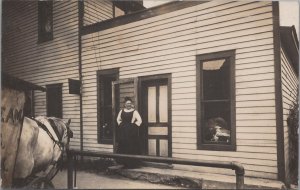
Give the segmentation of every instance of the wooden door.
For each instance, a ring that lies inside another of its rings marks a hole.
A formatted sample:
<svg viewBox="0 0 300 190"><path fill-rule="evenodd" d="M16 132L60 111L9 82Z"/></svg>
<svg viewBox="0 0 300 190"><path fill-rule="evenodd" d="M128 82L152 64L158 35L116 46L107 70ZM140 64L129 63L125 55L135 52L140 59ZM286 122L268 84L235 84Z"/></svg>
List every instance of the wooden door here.
<svg viewBox="0 0 300 190"><path fill-rule="evenodd" d="M143 109L142 116L143 114L143 124L146 130L145 140L146 140L145 144L145 148L148 155L155 156L171 156L170 128L169 107L169 97L170 99L169 93L168 80L156 80L154 81L148 81L143 83L143 101L141 102Z"/></svg>

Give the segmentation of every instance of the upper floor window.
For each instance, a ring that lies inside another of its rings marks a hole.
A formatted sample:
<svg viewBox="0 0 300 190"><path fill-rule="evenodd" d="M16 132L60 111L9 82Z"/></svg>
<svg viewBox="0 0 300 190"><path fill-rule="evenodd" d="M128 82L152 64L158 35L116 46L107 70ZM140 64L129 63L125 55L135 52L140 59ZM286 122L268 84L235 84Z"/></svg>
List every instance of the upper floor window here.
<svg viewBox="0 0 300 190"><path fill-rule="evenodd" d="M201 55L197 56L197 103L198 147L199 149L214 150L236 150L235 143L235 101L235 74L234 70L235 58L235 51L227 51L225 52L221 52Z"/></svg>
<svg viewBox="0 0 300 190"><path fill-rule="evenodd" d="M38 1L38 42L44 42L49 41L53 39L53 1L51 0L48 0L44 1Z"/></svg>

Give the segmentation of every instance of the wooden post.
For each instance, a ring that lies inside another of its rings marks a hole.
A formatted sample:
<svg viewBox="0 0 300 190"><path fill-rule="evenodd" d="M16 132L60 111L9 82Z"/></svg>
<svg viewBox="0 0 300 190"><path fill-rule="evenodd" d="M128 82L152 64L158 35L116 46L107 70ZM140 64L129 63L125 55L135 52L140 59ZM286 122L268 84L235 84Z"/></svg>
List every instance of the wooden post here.
<svg viewBox="0 0 300 190"><path fill-rule="evenodd" d="M69 151L67 154L68 166L67 179L68 179L67 183L68 189L73 189L73 176L74 164L73 153L72 155Z"/></svg>
<svg viewBox="0 0 300 190"><path fill-rule="evenodd" d="M117 85L116 82L113 81L112 84L112 116L113 120L112 118L113 135L113 152L116 153L116 147L117 149L116 144L116 119L117 115L116 110L117 112L116 107L117 109L116 104L117 106L116 97L116 93L115 89L116 91L115 85Z"/></svg>

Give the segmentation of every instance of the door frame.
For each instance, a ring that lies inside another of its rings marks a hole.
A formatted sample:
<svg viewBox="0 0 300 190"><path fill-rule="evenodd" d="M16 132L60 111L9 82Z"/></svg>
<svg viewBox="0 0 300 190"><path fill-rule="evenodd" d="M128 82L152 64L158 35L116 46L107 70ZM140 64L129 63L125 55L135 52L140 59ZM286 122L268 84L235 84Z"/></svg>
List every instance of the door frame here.
<svg viewBox="0 0 300 190"><path fill-rule="evenodd" d="M171 99L172 91L172 85L171 87L172 81L172 77L171 73L166 73L168 74L163 74L146 76L142 76L138 77L138 98L140 101L138 106L139 110L142 110L143 108L143 90L144 89L143 87L145 84L153 81L154 82L160 80L167 80L168 92L168 157L172 157L172 103ZM149 147L146 147L146 151L148 148ZM147 146L147 144L143 145L146 146Z"/></svg>

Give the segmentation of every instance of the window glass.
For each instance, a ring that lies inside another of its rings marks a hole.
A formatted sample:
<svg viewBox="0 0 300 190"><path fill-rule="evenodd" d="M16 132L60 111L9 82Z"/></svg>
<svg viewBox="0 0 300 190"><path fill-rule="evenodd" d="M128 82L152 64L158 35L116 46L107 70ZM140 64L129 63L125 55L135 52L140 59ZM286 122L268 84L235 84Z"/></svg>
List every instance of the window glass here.
<svg viewBox="0 0 300 190"><path fill-rule="evenodd" d="M102 122L101 120L103 130L102 131L102 138L105 139L112 139L113 135L112 118L112 87L111 83L114 79L108 76L109 77L103 77L102 84L103 82L103 90L102 88L103 99L101 107L101 112L103 113Z"/></svg>
<svg viewBox="0 0 300 190"><path fill-rule="evenodd" d="M45 42L53 39L53 1L51 0L48 0L44 1L38 1L38 39L39 37L38 41L41 42Z"/></svg>
<svg viewBox="0 0 300 190"><path fill-rule="evenodd" d="M53 117L62 118L63 114L62 113L62 85L60 84L55 84L51 85L47 85L46 97L47 101L47 116L49 117Z"/></svg>
<svg viewBox="0 0 300 190"><path fill-rule="evenodd" d="M230 132L231 128L230 123L231 123L230 118L230 106L229 102L205 102L203 105L203 121L204 119L203 125L204 129L203 130L203 138L202 138L204 143L218 143L229 144L230 142Z"/></svg>
<svg viewBox="0 0 300 190"><path fill-rule="evenodd" d="M219 59L221 60L217 60L207 61L203 62L203 88L204 100L227 99L229 98L230 80L229 63L224 59Z"/></svg>

